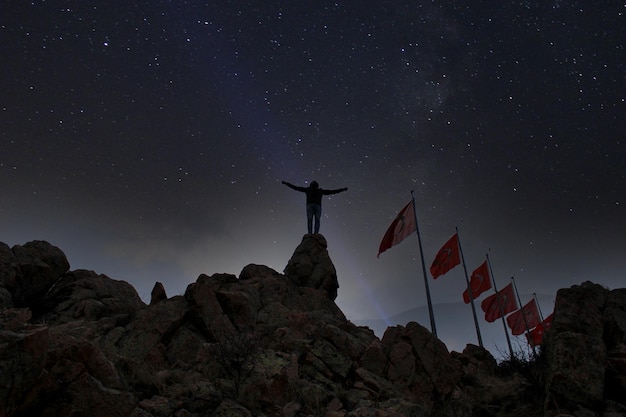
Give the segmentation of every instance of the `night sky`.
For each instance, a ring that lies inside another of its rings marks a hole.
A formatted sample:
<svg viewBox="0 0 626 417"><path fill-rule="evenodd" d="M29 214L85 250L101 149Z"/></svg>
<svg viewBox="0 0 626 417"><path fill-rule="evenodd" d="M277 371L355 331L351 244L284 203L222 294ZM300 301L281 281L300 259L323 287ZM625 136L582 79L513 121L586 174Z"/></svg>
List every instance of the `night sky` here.
<svg viewBox="0 0 626 417"><path fill-rule="evenodd" d="M626 5L619 1L505 1L251 1L201 1L35 1L3 2L0 6L0 240L11 246L44 239L64 250L73 269L86 268L132 284L146 303L156 280L163 283L169 296L181 294L200 273L238 273L249 263L268 265L281 273L306 231L305 196L282 185L282 180L306 187L314 179L325 189L350 188L347 192L324 197L321 229L341 284L336 302L350 320L384 319L427 303L417 240L413 235L377 258L378 246L389 224L414 194L427 269L442 244L458 230L468 273L480 265L488 252L497 284L502 289L514 276L524 304L537 292L544 317L551 312L557 289L591 280L612 289L624 287L626 240ZM470 307L463 304L466 314L447 321L447 303L461 302L466 279L461 265L429 283L439 334L452 350L476 341ZM502 324L485 322L477 304L485 347L504 349ZM468 341L453 338L461 329L470 331ZM415 319L429 329L428 320Z"/></svg>

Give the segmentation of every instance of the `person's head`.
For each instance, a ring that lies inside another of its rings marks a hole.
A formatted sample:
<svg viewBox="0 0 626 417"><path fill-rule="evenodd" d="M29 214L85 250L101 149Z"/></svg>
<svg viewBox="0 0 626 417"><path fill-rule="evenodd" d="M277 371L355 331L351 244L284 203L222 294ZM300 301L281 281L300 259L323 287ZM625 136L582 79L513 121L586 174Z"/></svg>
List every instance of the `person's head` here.
<svg viewBox="0 0 626 417"><path fill-rule="evenodd" d="M310 185L310 187L314 189L318 189L319 187L319 185L317 181L312 181Z"/></svg>

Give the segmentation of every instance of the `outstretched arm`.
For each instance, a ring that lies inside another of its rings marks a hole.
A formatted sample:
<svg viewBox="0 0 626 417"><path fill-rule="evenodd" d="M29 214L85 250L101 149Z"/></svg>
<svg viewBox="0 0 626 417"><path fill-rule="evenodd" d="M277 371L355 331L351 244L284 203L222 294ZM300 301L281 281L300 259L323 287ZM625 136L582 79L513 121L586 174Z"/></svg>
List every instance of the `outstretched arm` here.
<svg viewBox="0 0 626 417"><path fill-rule="evenodd" d="M306 188L302 187L296 186L288 182L284 181L282 181L282 185L283 184L294 190L304 192L306 191Z"/></svg>
<svg viewBox="0 0 626 417"><path fill-rule="evenodd" d="M342 189L328 190L323 190L323 194L326 195L330 195L335 194L346 191L349 189L347 188L340 188Z"/></svg>

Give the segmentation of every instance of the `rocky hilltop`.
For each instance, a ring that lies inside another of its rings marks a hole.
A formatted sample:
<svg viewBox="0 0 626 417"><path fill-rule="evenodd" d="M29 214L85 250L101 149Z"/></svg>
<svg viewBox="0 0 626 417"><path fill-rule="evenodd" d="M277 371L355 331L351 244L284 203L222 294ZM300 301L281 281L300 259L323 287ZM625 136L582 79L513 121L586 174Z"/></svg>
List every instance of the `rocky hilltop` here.
<svg viewBox="0 0 626 417"><path fill-rule="evenodd" d="M149 306L142 302L132 285L86 270L72 270L62 250L42 240L10 247L0 242L0 417L35 416L145 417L260 416L394 417L399 416L557 416L614 417L626 415L626 290L609 290L590 282L558 291L553 323L541 352L522 360L513 358L498 364L488 351L470 344L460 353L451 351L418 322L388 328L381 340L369 329L351 324L334 302L338 290L336 273L322 235L305 235L282 274L262 265L247 265L238 276L226 274L202 275L188 286L183 296L168 297L160 284L156 282Z"/></svg>

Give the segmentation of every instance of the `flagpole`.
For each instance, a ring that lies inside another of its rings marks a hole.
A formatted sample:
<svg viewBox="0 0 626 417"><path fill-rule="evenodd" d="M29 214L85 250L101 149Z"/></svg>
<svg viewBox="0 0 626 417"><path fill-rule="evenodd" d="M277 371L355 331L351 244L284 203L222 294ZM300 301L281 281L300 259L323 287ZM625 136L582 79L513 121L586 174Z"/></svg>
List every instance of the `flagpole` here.
<svg viewBox="0 0 626 417"><path fill-rule="evenodd" d="M529 329L530 331L526 317L526 313L524 309L525 305L522 305L518 290L515 282L514 277L511 277L513 284L514 289L518 300L519 305L521 306L520 308L524 322L525 331L527 339L528 341ZM536 355L536 352L534 344L532 347L533 350L533 354Z"/></svg>
<svg viewBox="0 0 626 417"><path fill-rule="evenodd" d="M507 328L503 312L503 308L498 297L497 302L498 300L498 306L500 310L501 318L507 342L509 348L511 360L513 357L513 351L512 346ZM486 255L487 260L492 281L493 286L496 293L498 292L489 257L489 254Z"/></svg>
<svg viewBox="0 0 626 417"><path fill-rule="evenodd" d="M538 310L539 314L540 322L543 322L544 318L537 298L536 293L533 293L533 297L535 300Z"/></svg>
<svg viewBox="0 0 626 417"><path fill-rule="evenodd" d="M540 325L543 327L542 332L541 340L540 344L542 344L543 340L543 333L546 329L545 328L545 323L544 323L547 318L544 318L537 298L536 293L533 293L533 296L535 300L538 310L540 318ZM533 346L535 346L534 339L533 341ZM549 314L548 318L550 316Z"/></svg>
<svg viewBox="0 0 626 417"><path fill-rule="evenodd" d="M419 227L419 224L417 218L416 205L415 203L414 190L411 190L411 194L414 212L416 228L416 232L418 240L423 275L426 291L428 307L432 334L436 337L437 335L436 327L434 317L432 304L429 287L427 274L425 264L422 245Z"/></svg>
<svg viewBox="0 0 626 417"><path fill-rule="evenodd" d="M473 292L470 283L465 262L461 244L458 229L456 226L456 232L462 261L465 274L466 281L471 302L472 311L476 329L478 341L481 348L484 348L479 326L476 313Z"/></svg>

